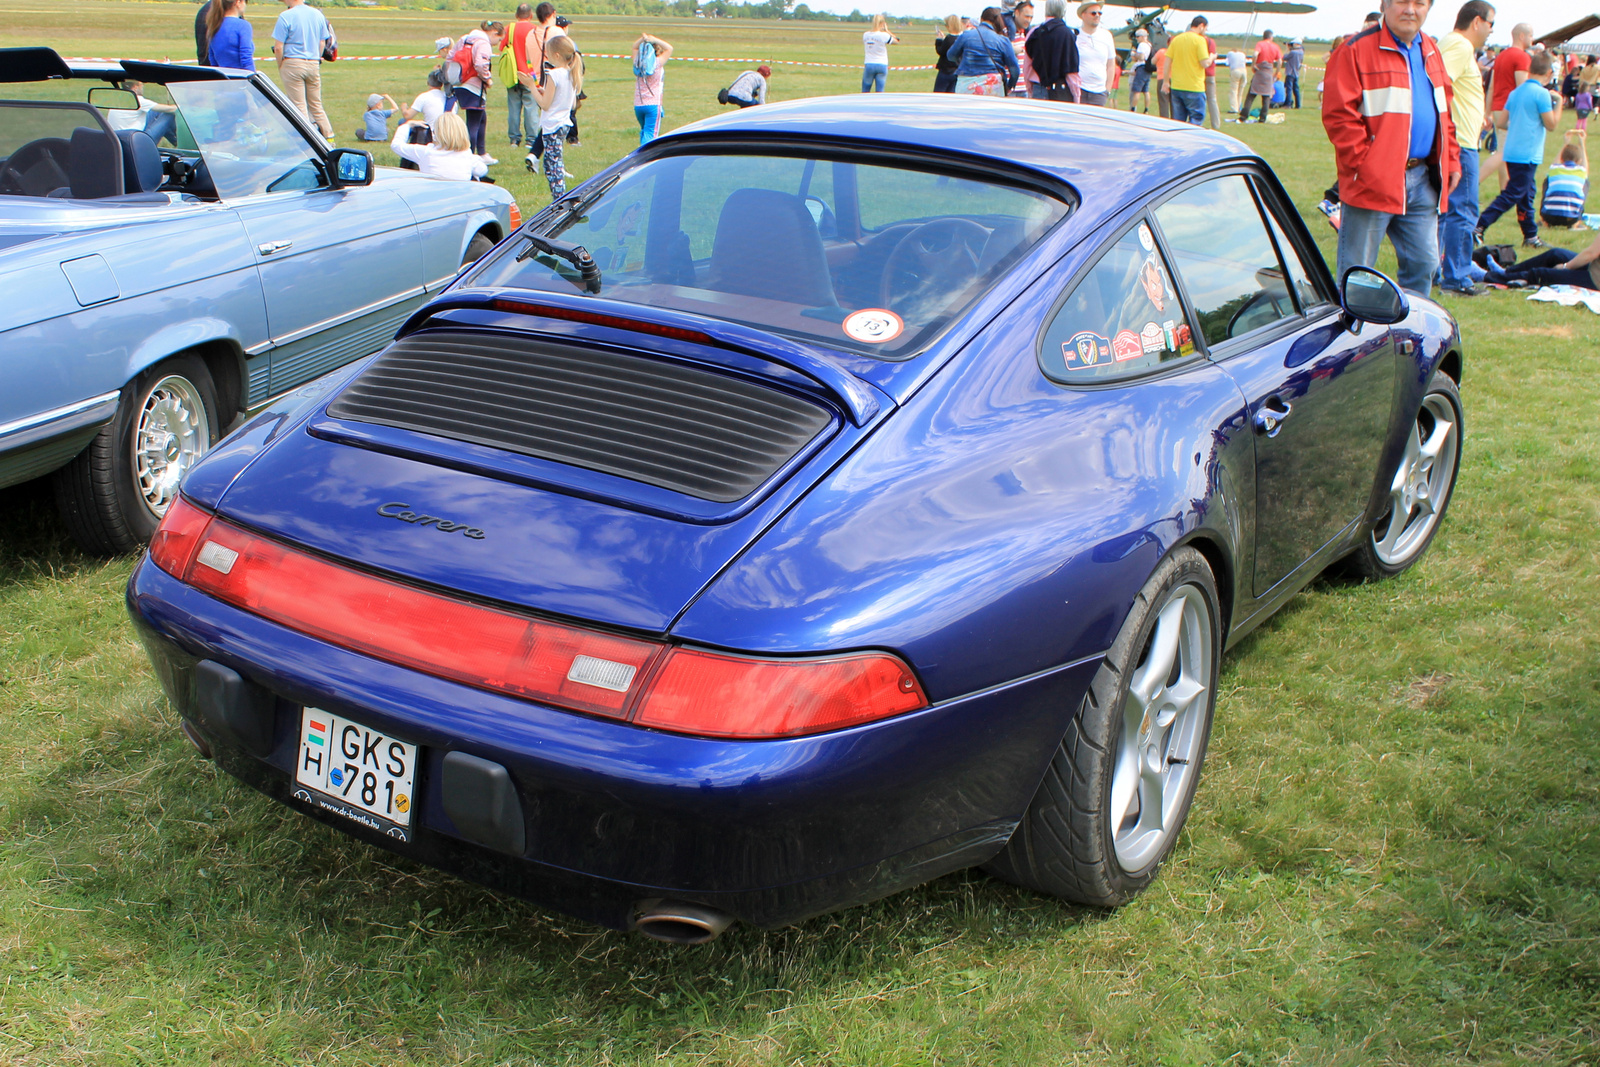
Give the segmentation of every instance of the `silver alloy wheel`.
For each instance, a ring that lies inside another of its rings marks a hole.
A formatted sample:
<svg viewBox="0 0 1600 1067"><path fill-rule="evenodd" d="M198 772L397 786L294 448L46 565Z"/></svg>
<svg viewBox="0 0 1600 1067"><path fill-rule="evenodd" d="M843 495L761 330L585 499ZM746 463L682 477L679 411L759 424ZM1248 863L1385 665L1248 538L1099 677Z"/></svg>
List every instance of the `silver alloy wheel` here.
<svg viewBox="0 0 1600 1067"><path fill-rule="evenodd" d="M1176 588L1160 608L1144 659L1131 675L1111 781L1109 811L1114 848L1119 865L1127 872L1142 872L1165 853L1173 829L1180 824L1199 766L1208 718L1215 635L1204 594L1191 583Z"/></svg>
<svg viewBox="0 0 1600 1067"><path fill-rule="evenodd" d="M1373 549L1378 559L1387 566L1403 566L1428 542L1440 517L1440 510L1454 478L1459 455L1460 436L1454 409L1448 398L1435 392L1425 397L1391 485L1389 509L1372 530Z"/></svg>
<svg viewBox="0 0 1600 1067"><path fill-rule="evenodd" d="M155 383L146 395L136 418L132 444L132 461L137 485L145 505L158 517L163 515L176 495L183 476L208 450L210 444L206 410L195 384L180 375L170 375Z"/></svg>

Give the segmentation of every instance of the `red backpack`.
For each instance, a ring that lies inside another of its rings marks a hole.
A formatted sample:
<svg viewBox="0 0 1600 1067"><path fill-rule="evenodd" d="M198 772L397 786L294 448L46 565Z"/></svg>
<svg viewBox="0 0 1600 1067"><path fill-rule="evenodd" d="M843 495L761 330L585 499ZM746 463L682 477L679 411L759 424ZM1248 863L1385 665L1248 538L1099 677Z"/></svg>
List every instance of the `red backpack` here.
<svg viewBox="0 0 1600 1067"><path fill-rule="evenodd" d="M447 87L459 86L472 77L476 76L472 42L464 37L448 60L442 67L444 81Z"/></svg>

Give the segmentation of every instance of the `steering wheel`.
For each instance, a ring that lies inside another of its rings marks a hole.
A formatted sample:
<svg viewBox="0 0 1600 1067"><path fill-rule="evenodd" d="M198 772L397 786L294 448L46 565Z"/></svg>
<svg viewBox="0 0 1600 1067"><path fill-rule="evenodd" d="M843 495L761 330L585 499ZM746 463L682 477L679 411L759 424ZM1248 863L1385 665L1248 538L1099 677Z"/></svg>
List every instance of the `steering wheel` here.
<svg viewBox="0 0 1600 1067"><path fill-rule="evenodd" d="M39 162L48 159L62 175L62 184L67 184L67 170L63 163L70 151L70 143L62 138L47 137L34 140L19 147L0 169L0 194L31 195L22 184L25 173Z"/></svg>
<svg viewBox="0 0 1600 1067"><path fill-rule="evenodd" d="M953 217L928 222L910 231L889 254L882 278L880 301L884 307L897 310L914 299L941 298L961 289L978 276L981 252L989 237L989 231L973 221Z"/></svg>

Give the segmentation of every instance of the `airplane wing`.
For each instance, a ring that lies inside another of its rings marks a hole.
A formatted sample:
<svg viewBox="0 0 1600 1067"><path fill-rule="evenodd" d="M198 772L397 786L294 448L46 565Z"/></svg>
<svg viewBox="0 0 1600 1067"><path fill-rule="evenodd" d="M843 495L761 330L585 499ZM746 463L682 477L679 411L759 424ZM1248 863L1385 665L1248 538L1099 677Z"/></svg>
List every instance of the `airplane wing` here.
<svg viewBox="0 0 1600 1067"><path fill-rule="evenodd" d="M1161 11L1173 8L1186 13L1191 12L1234 13L1276 15L1309 14L1316 10L1315 5L1267 0L1180 0L1180 2L1162 6ZM1139 5L1108 3L1104 6L1139 8Z"/></svg>

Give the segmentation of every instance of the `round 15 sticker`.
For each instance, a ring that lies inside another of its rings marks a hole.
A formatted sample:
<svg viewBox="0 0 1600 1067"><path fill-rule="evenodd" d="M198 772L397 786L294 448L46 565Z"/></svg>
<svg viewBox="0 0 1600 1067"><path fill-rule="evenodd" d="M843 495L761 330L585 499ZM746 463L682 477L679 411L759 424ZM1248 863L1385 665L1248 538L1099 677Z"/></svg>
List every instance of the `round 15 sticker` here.
<svg viewBox="0 0 1600 1067"><path fill-rule="evenodd" d="M845 333L854 340L869 343L885 343L898 337L904 329L903 320L895 313L887 309L869 308L854 312L843 320L842 327Z"/></svg>

